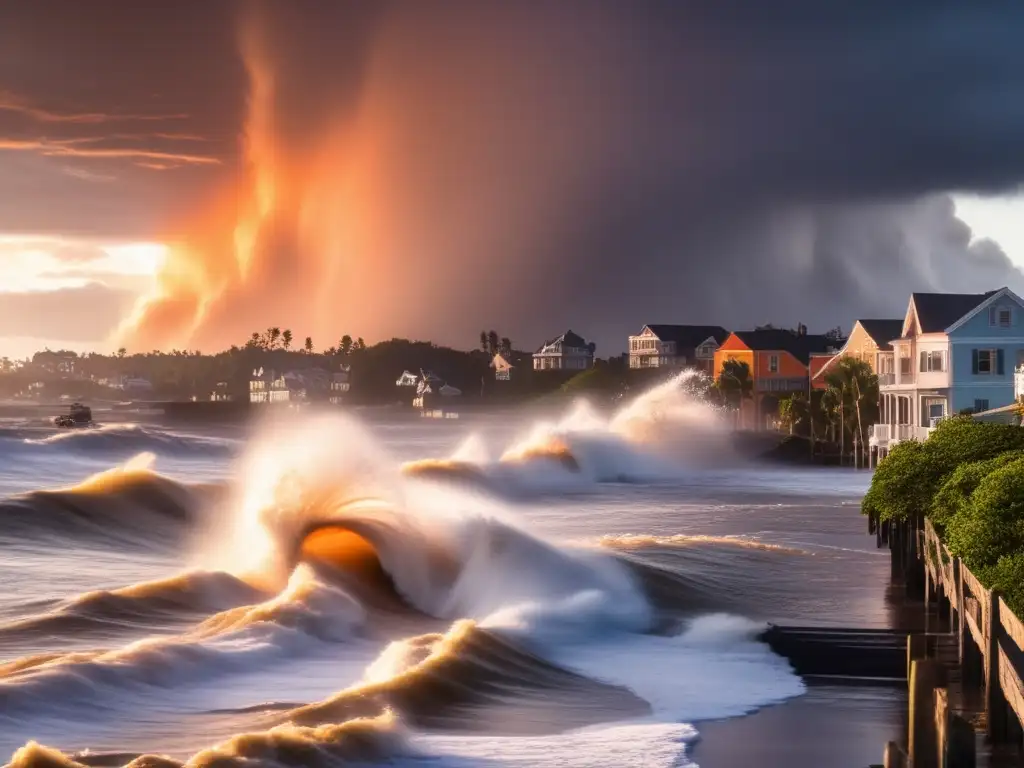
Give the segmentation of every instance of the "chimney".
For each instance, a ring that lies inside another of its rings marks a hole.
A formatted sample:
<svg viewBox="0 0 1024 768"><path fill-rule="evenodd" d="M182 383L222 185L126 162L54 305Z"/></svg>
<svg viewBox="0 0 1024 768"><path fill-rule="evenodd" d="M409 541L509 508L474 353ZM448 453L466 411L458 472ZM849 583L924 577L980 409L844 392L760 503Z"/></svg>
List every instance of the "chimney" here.
<svg viewBox="0 0 1024 768"><path fill-rule="evenodd" d="M798 336L806 336L807 332L807 328L803 323L798 324L797 333Z"/></svg>

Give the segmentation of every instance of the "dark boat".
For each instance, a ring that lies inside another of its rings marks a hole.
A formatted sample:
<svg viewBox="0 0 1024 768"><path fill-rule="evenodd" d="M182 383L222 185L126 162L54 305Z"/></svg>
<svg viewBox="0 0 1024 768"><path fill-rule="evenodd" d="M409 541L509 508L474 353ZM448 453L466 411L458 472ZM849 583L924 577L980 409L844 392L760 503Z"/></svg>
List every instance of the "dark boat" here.
<svg viewBox="0 0 1024 768"><path fill-rule="evenodd" d="M90 408L80 403L76 402L71 405L68 414L63 414L54 418L54 424L60 428L75 428L92 426L94 423L92 419L92 413Z"/></svg>

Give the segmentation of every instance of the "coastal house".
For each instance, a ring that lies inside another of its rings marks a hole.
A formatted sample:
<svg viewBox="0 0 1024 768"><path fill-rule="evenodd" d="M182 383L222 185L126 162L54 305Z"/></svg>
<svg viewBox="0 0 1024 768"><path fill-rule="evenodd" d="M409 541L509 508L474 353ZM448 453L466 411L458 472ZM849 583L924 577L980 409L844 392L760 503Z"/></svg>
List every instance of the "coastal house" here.
<svg viewBox="0 0 1024 768"><path fill-rule="evenodd" d="M496 353L490 363L490 367L494 368L495 372L495 379L498 381L511 381L512 371L515 367L502 353Z"/></svg>
<svg viewBox="0 0 1024 768"><path fill-rule="evenodd" d="M731 333L716 351L714 359L714 376L717 381L721 377L724 363L730 359L745 363L749 369L752 385L752 396L743 400L740 407L739 425L744 428L761 430L777 419L779 398L797 392L808 392L810 385L810 368L812 355L833 356L838 350L838 342L833 336L807 333L806 327L801 325L795 330L769 328Z"/></svg>
<svg viewBox="0 0 1024 768"><path fill-rule="evenodd" d="M715 352L730 334L727 330L719 326L693 325L650 324L644 326L639 334L628 337L628 366L633 369L664 367L675 368L692 367L702 370L709 375L713 372Z"/></svg>
<svg viewBox="0 0 1024 768"><path fill-rule="evenodd" d="M329 384L329 394L328 399L331 404L337 405L341 404L344 400L351 387L350 372L350 366L341 365L340 370L333 372Z"/></svg>
<svg viewBox="0 0 1024 768"><path fill-rule="evenodd" d="M1024 301L1006 287L981 294L912 293L898 337L891 340L892 352L879 350L880 370L892 370L892 375L879 374L881 422L872 429L871 446L883 454L894 444L907 439L925 439L941 419L960 412L986 412L1014 403L1016 371L1024 365ZM882 355L892 358L881 364Z"/></svg>
<svg viewBox="0 0 1024 768"><path fill-rule="evenodd" d="M834 355L813 355L811 362L812 388L823 389L827 386L825 379L832 365L841 358L848 357L867 363L879 378L880 383L891 380L894 374L892 367L892 348L890 341L901 336L904 319L857 319L850 334L842 348Z"/></svg>
<svg viewBox="0 0 1024 768"><path fill-rule="evenodd" d="M74 374L76 370L76 365L79 359L77 353L69 351L52 351L47 349L34 354L32 358L32 365L37 369L46 373L66 376Z"/></svg>
<svg viewBox="0 0 1024 768"><path fill-rule="evenodd" d="M593 365L595 348L594 343L588 343L580 336L569 329L561 335L545 343L533 355L533 364L534 370L585 370Z"/></svg>
<svg viewBox="0 0 1024 768"><path fill-rule="evenodd" d="M251 403L273 403L290 402L291 393L284 377L278 375L273 371L266 371L262 368L253 371L250 381L250 389L249 398Z"/></svg>
<svg viewBox="0 0 1024 768"><path fill-rule="evenodd" d="M234 398L228 382L218 382L212 391L211 391L209 399L213 402L232 402Z"/></svg>

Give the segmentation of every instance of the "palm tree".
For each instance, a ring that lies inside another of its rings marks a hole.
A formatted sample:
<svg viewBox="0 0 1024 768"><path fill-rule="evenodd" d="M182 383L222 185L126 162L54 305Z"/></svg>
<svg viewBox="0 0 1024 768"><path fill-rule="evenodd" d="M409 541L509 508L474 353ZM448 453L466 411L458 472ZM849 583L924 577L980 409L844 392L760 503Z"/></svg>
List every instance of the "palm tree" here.
<svg viewBox="0 0 1024 768"><path fill-rule="evenodd" d="M311 336L307 336L305 340L304 349L307 354L312 354L314 349L313 341Z"/></svg>
<svg viewBox="0 0 1024 768"><path fill-rule="evenodd" d="M293 335L291 329L284 329L282 336L283 348L288 351L290 347L293 340Z"/></svg>
<svg viewBox="0 0 1024 768"><path fill-rule="evenodd" d="M832 408L833 428L838 426L840 443L845 445L847 439L856 436L859 447L864 448L867 443L866 430L878 420L878 402L879 398L878 379L868 363L849 356L844 356L831 365L825 377L825 381L830 395L828 399Z"/></svg>
<svg viewBox="0 0 1024 768"><path fill-rule="evenodd" d="M487 335L487 340L488 346L487 351L493 355L498 351L499 341L499 337L495 330L490 330Z"/></svg>
<svg viewBox="0 0 1024 768"><path fill-rule="evenodd" d="M489 352L489 341L487 332L481 329L480 336L480 345L483 352Z"/></svg>
<svg viewBox="0 0 1024 768"><path fill-rule="evenodd" d="M723 363L716 385L727 405L735 411L735 417L737 424L743 400L751 398L753 394L753 382L748 364L741 360L730 359Z"/></svg>
<svg viewBox="0 0 1024 768"><path fill-rule="evenodd" d="M500 342L499 350L503 355L507 355L511 354L512 348L512 344L511 340L507 337L503 337Z"/></svg>
<svg viewBox="0 0 1024 768"><path fill-rule="evenodd" d="M353 340L351 336L346 333L342 338L339 344L338 349L343 356L348 356L352 350L353 344Z"/></svg>
<svg viewBox="0 0 1024 768"><path fill-rule="evenodd" d="M275 348L281 336L281 329L277 327L273 327L268 329L269 337L269 346L271 349Z"/></svg>
<svg viewBox="0 0 1024 768"><path fill-rule="evenodd" d="M355 350L362 351L366 349L366 344L362 337L358 337L355 343Z"/></svg>
<svg viewBox="0 0 1024 768"><path fill-rule="evenodd" d="M781 425L788 428L790 435L794 434L796 430L810 415L810 411L807 394L803 392L795 392L790 397L783 399L779 402L779 418Z"/></svg>

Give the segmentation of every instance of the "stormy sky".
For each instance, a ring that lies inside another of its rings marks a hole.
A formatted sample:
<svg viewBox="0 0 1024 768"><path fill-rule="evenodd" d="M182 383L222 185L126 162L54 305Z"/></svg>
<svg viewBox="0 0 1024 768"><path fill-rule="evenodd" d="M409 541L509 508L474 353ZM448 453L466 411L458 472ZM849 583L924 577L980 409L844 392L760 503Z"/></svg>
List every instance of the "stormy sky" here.
<svg viewBox="0 0 1024 768"><path fill-rule="evenodd" d="M333 345L343 332L373 340L398 335L470 347L482 328L495 328L526 348L571 326L609 354L623 350L626 336L648 322L718 323L738 329L762 322L848 328L855 317L899 316L911 290L981 291L1005 285L1024 293L1024 277L999 247L956 217L952 193L1014 193L1024 176L1024 4L939 2L867 3L560 0L556 3L281 0L182 0L169 4L63 0L10 0L0 6L0 260L1 277L25 238L51 243L44 257L59 264L64 283L0 289L0 336L123 341L131 347L184 346L211 349L244 341L252 331L276 324ZM98 248L134 242L168 245L158 279L140 287L135 271L87 257Z"/></svg>

